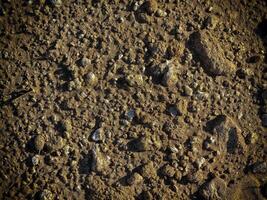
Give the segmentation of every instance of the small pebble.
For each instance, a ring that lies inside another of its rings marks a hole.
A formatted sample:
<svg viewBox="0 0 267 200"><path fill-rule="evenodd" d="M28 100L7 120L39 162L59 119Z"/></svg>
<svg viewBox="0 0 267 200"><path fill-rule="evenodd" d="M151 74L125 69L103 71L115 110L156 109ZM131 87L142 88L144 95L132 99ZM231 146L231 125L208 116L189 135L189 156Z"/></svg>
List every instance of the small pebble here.
<svg viewBox="0 0 267 200"><path fill-rule="evenodd" d="M193 94L193 89L186 85L185 87L184 85L184 92L186 96L192 96Z"/></svg>
<svg viewBox="0 0 267 200"><path fill-rule="evenodd" d="M94 142L99 142L103 141L104 137L104 130L101 128L96 129L92 134L91 137Z"/></svg>
<svg viewBox="0 0 267 200"><path fill-rule="evenodd" d="M156 12L156 16L159 17L163 17L167 16L167 13L164 11L160 9L159 8Z"/></svg>
<svg viewBox="0 0 267 200"><path fill-rule="evenodd" d="M95 172L100 173L104 173L107 168L109 164L109 158L102 153L100 151L98 146L96 146L92 151L92 158L91 169Z"/></svg>
<svg viewBox="0 0 267 200"><path fill-rule="evenodd" d="M34 140L34 148L38 151L40 152L44 147L45 143L45 140L43 136L41 135L37 135Z"/></svg>
<svg viewBox="0 0 267 200"><path fill-rule="evenodd" d="M165 71L162 79L162 84L165 86L169 87L174 86L177 82L178 80L175 68L173 67L175 66L167 66L164 71Z"/></svg>
<svg viewBox="0 0 267 200"><path fill-rule="evenodd" d="M89 86L92 86L93 87L97 85L98 79L94 73L92 72L90 72L86 74L84 79L85 83Z"/></svg>
<svg viewBox="0 0 267 200"><path fill-rule="evenodd" d="M144 3L145 7L145 8L148 14L152 14L156 12L158 7L157 1L155 0L148 0Z"/></svg>
<svg viewBox="0 0 267 200"><path fill-rule="evenodd" d="M80 65L83 67L85 67L91 64L91 60L85 57L83 57L80 61Z"/></svg>
<svg viewBox="0 0 267 200"><path fill-rule="evenodd" d="M133 109L131 109L125 114L127 119L130 121L132 121L134 119L135 115L135 110Z"/></svg>
<svg viewBox="0 0 267 200"><path fill-rule="evenodd" d="M40 160L38 155L36 155L32 157L32 162L33 166L35 166L39 164Z"/></svg>
<svg viewBox="0 0 267 200"><path fill-rule="evenodd" d="M172 106L168 108L168 112L169 112L171 116L176 117L178 115L178 111L176 107Z"/></svg>

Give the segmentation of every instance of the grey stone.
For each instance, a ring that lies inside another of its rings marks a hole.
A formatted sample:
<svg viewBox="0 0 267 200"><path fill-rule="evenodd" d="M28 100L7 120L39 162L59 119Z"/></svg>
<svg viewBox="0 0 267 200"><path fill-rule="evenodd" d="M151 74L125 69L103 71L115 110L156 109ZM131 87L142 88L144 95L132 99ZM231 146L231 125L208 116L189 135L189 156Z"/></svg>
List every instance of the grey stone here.
<svg viewBox="0 0 267 200"><path fill-rule="evenodd" d="M91 136L91 139L96 142L99 142L104 140L104 130L101 128L99 128L94 131L93 132Z"/></svg>

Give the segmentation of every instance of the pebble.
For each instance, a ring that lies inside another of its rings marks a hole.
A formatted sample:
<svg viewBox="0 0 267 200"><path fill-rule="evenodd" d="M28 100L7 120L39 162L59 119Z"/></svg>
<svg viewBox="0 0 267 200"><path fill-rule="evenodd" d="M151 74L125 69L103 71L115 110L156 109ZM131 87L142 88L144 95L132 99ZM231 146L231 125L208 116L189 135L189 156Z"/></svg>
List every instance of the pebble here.
<svg viewBox="0 0 267 200"><path fill-rule="evenodd" d="M98 82L98 78L97 77L93 72L90 72L86 74L84 80L86 84L87 85L92 87L96 86Z"/></svg>
<svg viewBox="0 0 267 200"><path fill-rule="evenodd" d="M169 112L171 116L176 117L178 115L178 111L176 107L174 106L172 106L168 108L168 112Z"/></svg>
<svg viewBox="0 0 267 200"><path fill-rule="evenodd" d="M36 155L32 157L32 162L33 166L34 166L38 165L40 161L39 156L40 155Z"/></svg>
<svg viewBox="0 0 267 200"><path fill-rule="evenodd" d="M43 136L41 135L37 135L34 139L34 148L39 152L43 149L45 144L45 140Z"/></svg>
<svg viewBox="0 0 267 200"><path fill-rule="evenodd" d="M202 167L206 160L206 159L202 157L198 159L197 159L195 163L196 163L196 167L199 169Z"/></svg>
<svg viewBox="0 0 267 200"><path fill-rule="evenodd" d="M103 141L104 137L104 130L101 128L96 129L93 133L92 132L91 139L95 142L99 142Z"/></svg>
<svg viewBox="0 0 267 200"><path fill-rule="evenodd" d="M188 103L185 99L181 99L177 104L177 109L179 113L179 115L183 115L187 113Z"/></svg>
<svg viewBox="0 0 267 200"><path fill-rule="evenodd" d="M63 131L71 132L72 130L72 123L70 119L68 119L62 122L62 128L65 130Z"/></svg>
<svg viewBox="0 0 267 200"><path fill-rule="evenodd" d="M85 67L91 64L91 60L85 57L83 57L82 59L81 57L80 64L82 67Z"/></svg>
<svg viewBox="0 0 267 200"><path fill-rule="evenodd" d="M134 185L142 183L143 179L143 177L138 173L137 172L133 173L127 180L127 183L130 185Z"/></svg>
<svg viewBox="0 0 267 200"><path fill-rule="evenodd" d="M165 71L162 79L162 84L165 86L169 87L174 86L177 82L178 80L175 68L174 66L170 66L170 65L166 67L164 71Z"/></svg>
<svg viewBox="0 0 267 200"><path fill-rule="evenodd" d="M187 96L192 96L193 94L193 89L186 85L184 87L184 94Z"/></svg>
<svg viewBox="0 0 267 200"><path fill-rule="evenodd" d="M164 11L160 9L157 9L156 14L157 17L163 17L167 16L167 13Z"/></svg>
<svg viewBox="0 0 267 200"><path fill-rule="evenodd" d="M257 142L258 138L258 134L255 132L252 132L248 133L248 134L246 138L246 143L251 144L255 144Z"/></svg>
<svg viewBox="0 0 267 200"><path fill-rule="evenodd" d="M208 29L212 30L215 29L219 21L218 17L213 15L211 16L210 16L206 19L205 23L205 27Z"/></svg>
<svg viewBox="0 0 267 200"><path fill-rule="evenodd" d="M136 114L135 115L135 110L134 109L130 109L125 115L127 119L127 120L132 121L134 118Z"/></svg>
<svg viewBox="0 0 267 200"><path fill-rule="evenodd" d="M156 12L158 8L158 5L156 0L147 0L146 2L145 0L144 6L148 14L152 14Z"/></svg>
<svg viewBox="0 0 267 200"><path fill-rule="evenodd" d="M98 146L94 146L96 147L92 150L91 154L92 152L92 160L91 167L92 171L99 173L102 173L108 168L109 164L109 158L102 153L100 151Z"/></svg>

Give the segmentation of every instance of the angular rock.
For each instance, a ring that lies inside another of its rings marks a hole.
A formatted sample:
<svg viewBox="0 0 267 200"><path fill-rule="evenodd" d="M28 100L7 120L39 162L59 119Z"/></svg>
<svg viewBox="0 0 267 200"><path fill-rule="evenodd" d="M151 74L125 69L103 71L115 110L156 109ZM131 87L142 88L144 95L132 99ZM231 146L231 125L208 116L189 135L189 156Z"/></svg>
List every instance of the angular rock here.
<svg viewBox="0 0 267 200"><path fill-rule="evenodd" d="M92 153L92 163L91 167L92 171L99 173L103 173L107 168L109 164L109 160L107 156L106 156L102 153L100 151L98 146L97 146L92 150L91 155Z"/></svg>
<svg viewBox="0 0 267 200"><path fill-rule="evenodd" d="M137 139L133 142L134 148L133 146L134 150L139 151L146 151L151 150L151 148L152 142L150 138L146 136L143 136Z"/></svg>
<svg viewBox="0 0 267 200"><path fill-rule="evenodd" d="M223 49L220 44L220 43L216 37L217 36L214 36L208 31L203 30L192 34L191 37L191 47L194 52L202 63L203 66L205 71L210 75L215 76L222 75L226 75L234 73L236 70L236 66L230 61L225 57Z"/></svg>
<svg viewBox="0 0 267 200"><path fill-rule="evenodd" d="M241 133L241 131L237 124L229 117L225 115L219 115L214 118L214 119L209 121L207 124L207 130L212 133L215 138L215 145L220 149L218 149L221 153L225 152L233 154L238 152L235 151L239 150L243 152L247 151L246 150L245 141Z"/></svg>
<svg viewBox="0 0 267 200"><path fill-rule="evenodd" d="M130 185L134 185L139 184L143 181L143 177L138 173L136 172L132 174L129 178L128 180L127 178L127 183Z"/></svg>
<svg viewBox="0 0 267 200"><path fill-rule="evenodd" d="M165 68L164 73L162 80L162 84L165 86L169 87L174 86L177 82L178 80L175 68L175 66L171 65L169 65Z"/></svg>

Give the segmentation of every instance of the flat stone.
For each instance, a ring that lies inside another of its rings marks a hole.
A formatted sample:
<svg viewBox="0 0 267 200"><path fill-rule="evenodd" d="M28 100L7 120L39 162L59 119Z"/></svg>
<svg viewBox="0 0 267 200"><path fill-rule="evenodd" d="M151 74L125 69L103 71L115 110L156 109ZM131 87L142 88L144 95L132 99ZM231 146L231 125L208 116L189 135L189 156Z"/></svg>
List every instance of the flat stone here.
<svg viewBox="0 0 267 200"><path fill-rule="evenodd" d="M194 33L191 36L191 47L193 51L194 51L198 58L202 63L204 70L210 75L215 76L222 75L226 75L235 73L236 69L236 66L229 60L225 57L223 49L220 43L217 38L208 31L203 30L198 32Z"/></svg>

